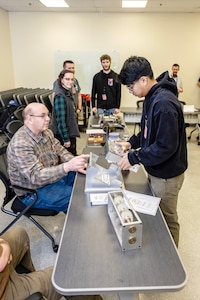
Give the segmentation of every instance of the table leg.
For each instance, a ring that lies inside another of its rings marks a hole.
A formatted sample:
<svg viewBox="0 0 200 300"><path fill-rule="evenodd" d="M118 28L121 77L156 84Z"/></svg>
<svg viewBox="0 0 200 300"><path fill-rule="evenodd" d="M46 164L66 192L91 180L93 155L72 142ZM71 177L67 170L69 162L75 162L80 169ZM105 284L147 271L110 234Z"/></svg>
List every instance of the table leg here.
<svg viewBox="0 0 200 300"><path fill-rule="evenodd" d="M119 300L139 300L139 294L135 294L131 293L132 294L126 293L118 293L118 296Z"/></svg>

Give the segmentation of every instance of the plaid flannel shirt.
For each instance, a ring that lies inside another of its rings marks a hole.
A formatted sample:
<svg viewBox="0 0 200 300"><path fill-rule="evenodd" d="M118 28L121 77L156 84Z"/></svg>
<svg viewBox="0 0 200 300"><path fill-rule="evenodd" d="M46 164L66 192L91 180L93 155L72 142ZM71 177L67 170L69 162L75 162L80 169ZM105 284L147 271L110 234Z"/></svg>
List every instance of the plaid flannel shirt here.
<svg viewBox="0 0 200 300"><path fill-rule="evenodd" d="M24 125L18 130L10 142L7 149L8 169L11 184L21 186L26 188L35 189L42 187L46 185L55 182L67 174L64 172L63 163L68 161L74 156L66 150L54 136L51 130L47 130L41 133L40 137L36 137L31 130ZM25 194L20 190L16 190L18 195Z"/></svg>

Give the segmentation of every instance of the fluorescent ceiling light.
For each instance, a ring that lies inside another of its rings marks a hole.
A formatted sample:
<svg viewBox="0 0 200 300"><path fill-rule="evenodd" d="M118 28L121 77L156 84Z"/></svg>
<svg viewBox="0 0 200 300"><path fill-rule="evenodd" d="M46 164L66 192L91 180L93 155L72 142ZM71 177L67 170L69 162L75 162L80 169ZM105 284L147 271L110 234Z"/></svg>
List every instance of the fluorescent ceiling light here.
<svg viewBox="0 0 200 300"><path fill-rule="evenodd" d="M122 8L142 8L146 7L147 1L148 0L139 0L137 1L122 1Z"/></svg>
<svg viewBox="0 0 200 300"><path fill-rule="evenodd" d="M40 0L41 3L47 7L69 7L69 5L63 0Z"/></svg>

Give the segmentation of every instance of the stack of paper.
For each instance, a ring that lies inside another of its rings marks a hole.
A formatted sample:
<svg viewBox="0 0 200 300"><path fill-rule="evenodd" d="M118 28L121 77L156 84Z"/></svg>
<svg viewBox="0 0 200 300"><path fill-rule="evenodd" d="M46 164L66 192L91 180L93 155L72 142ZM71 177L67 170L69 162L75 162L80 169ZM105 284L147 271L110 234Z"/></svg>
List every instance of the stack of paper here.
<svg viewBox="0 0 200 300"><path fill-rule="evenodd" d="M123 190L125 195L128 199L134 210L138 212L147 214L155 216L161 199L157 197L147 195L133 192L132 191L124 190Z"/></svg>
<svg viewBox="0 0 200 300"><path fill-rule="evenodd" d="M189 112L187 113L192 112L190 113L195 112L195 108L194 105L185 105L183 106L183 110L185 113Z"/></svg>

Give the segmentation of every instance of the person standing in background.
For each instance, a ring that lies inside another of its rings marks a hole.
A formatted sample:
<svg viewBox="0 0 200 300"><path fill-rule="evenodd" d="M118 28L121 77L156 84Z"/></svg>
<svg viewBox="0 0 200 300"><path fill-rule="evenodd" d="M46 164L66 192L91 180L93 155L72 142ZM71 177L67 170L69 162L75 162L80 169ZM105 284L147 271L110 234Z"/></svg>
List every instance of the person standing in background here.
<svg viewBox="0 0 200 300"><path fill-rule="evenodd" d="M182 80L178 75L178 71L179 73L180 68L179 64L176 63L172 65L172 70L171 79L172 77L175 81L177 86L178 94L179 97L179 93L182 93L183 91Z"/></svg>
<svg viewBox="0 0 200 300"><path fill-rule="evenodd" d="M75 104L76 111L77 115L81 115L80 114L82 110L82 97L80 92L81 90L78 80L74 77L73 87L72 85L71 90L71 91ZM67 60L63 62L63 69L66 70L73 72L75 75L75 65L73 61L71 60ZM53 105L53 100L55 96L55 93L58 87L59 87L58 84L57 79L53 84L52 102Z"/></svg>
<svg viewBox="0 0 200 300"><path fill-rule="evenodd" d="M100 57L101 64L102 66L102 70L93 77L92 90L91 94L92 110L93 113L97 113L100 115L105 115L118 114L119 112L120 105L121 99L121 84L116 81L117 75L112 69L111 71L111 58L109 55L105 54Z"/></svg>
<svg viewBox="0 0 200 300"><path fill-rule="evenodd" d="M56 89L54 97L53 108L52 115L51 128L54 133L54 135L61 143L65 148L75 156L77 155L76 142L76 137L80 137L80 135L76 117L76 110L75 105L71 91L74 83L74 73L68 70L64 70L59 74L58 81L58 86Z"/></svg>
<svg viewBox="0 0 200 300"><path fill-rule="evenodd" d="M198 87L200 87L200 76L197 82Z"/></svg>

